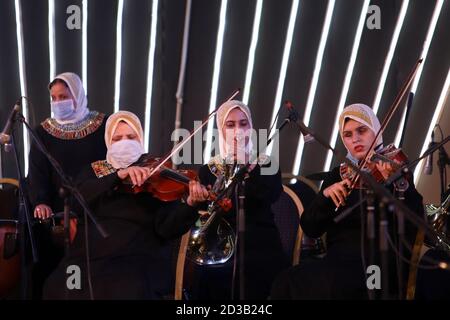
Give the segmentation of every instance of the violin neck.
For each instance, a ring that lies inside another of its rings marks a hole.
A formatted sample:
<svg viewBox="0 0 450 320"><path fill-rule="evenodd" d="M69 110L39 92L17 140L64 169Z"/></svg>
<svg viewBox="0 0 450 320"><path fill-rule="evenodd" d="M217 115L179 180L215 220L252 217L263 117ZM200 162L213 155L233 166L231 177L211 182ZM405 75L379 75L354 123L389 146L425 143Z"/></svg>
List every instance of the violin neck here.
<svg viewBox="0 0 450 320"><path fill-rule="evenodd" d="M389 163L395 166L396 167L399 165L394 161L387 157L383 155L375 153L375 154L372 155L371 160L372 161L380 161Z"/></svg>
<svg viewBox="0 0 450 320"><path fill-rule="evenodd" d="M160 173L160 176L164 177L183 184L185 185L189 185L190 178L174 170L168 168L164 168Z"/></svg>

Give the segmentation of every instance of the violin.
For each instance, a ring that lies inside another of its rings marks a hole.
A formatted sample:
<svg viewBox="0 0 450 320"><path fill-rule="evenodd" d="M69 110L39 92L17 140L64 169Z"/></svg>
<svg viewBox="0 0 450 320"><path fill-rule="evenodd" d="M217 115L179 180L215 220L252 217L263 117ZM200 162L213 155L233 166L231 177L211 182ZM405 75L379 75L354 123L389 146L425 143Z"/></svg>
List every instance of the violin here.
<svg viewBox="0 0 450 320"><path fill-rule="evenodd" d="M176 144L170 153L163 158L155 157L145 154L136 163L132 165L136 166L147 167L151 169L151 175L141 187L133 186L129 178L124 181L122 189L126 192L134 193L147 192L151 193L157 198L162 201L173 201L182 198L188 191L189 185L189 181L197 179L197 174L191 170L176 170L172 169L171 157L183 147L196 133L202 129L215 114L220 106L209 114L200 126L196 127L187 138ZM232 205L231 199L223 198L218 199L216 194L210 192L208 200L215 201L223 210L228 211L231 209ZM229 98L227 101L231 101L240 91L238 88Z"/></svg>
<svg viewBox="0 0 450 320"><path fill-rule="evenodd" d="M172 169L172 163L169 159L162 163L160 157L153 157L148 154L144 154L133 166L137 166L150 168L152 172L151 176L146 181L142 186L133 186L130 179L128 178L122 183L122 191L123 191L135 194L143 192L151 193L153 196L162 201L174 201L182 198L189 192L189 181L198 179L196 171L190 170L184 170L180 169L176 170ZM228 211L231 209L232 205L231 199L227 198L217 200L217 202L217 203L224 211ZM217 199L217 195L213 192L209 192L208 200L213 201Z"/></svg>
<svg viewBox="0 0 450 320"><path fill-rule="evenodd" d="M395 170L396 170L408 162L408 158L401 148L396 148L393 144L389 144L389 145L373 153L370 157L370 162L376 162L380 161L391 164ZM340 166L340 175L342 180L347 179L351 181L356 180L357 172L350 167L347 163L342 163ZM366 164L361 170L368 172L377 182L381 183L385 182L385 179L379 170L372 164ZM364 184L361 179L358 179L355 184L354 187L358 189L362 189L366 188Z"/></svg>

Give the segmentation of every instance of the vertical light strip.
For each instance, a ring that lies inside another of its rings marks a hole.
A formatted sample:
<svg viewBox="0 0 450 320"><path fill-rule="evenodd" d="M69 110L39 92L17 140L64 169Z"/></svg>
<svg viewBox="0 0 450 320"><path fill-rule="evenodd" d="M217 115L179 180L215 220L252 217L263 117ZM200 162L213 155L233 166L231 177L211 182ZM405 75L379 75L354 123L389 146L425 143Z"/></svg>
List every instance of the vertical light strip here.
<svg viewBox="0 0 450 320"><path fill-rule="evenodd" d="M83 10L82 17L82 80L86 95L88 94L87 77L87 39L88 31L87 27L88 21L88 0L83 0L82 3Z"/></svg>
<svg viewBox="0 0 450 320"><path fill-rule="evenodd" d="M56 75L56 62L55 39L55 0L49 0L48 3L48 30L49 52L49 65L50 67L49 82L53 80Z"/></svg>
<svg viewBox="0 0 450 320"><path fill-rule="evenodd" d="M263 0L257 0L255 11L253 27L252 32L251 42L249 50L245 82L243 97L244 104L248 104L253 73L254 67L255 54L258 41L259 37L260 24L263 4Z"/></svg>
<svg viewBox="0 0 450 320"><path fill-rule="evenodd" d="M290 54L293 38L294 29L296 21L298 14L299 0L293 0L290 15L287 33L286 34L285 44L282 58L280 72L277 87L276 95L274 103L272 115L271 120L269 126L274 122L280 107L282 95L283 94L287 68L289 61ZM271 156L273 145L271 143L267 148L267 154Z"/></svg>
<svg viewBox="0 0 450 320"><path fill-rule="evenodd" d="M385 62L379 84L376 93L375 99L372 106L374 113L377 114L379 107L381 99L385 86L387 77L392 61L399 37L405 18L406 14L409 4L409 0L403 0L401 9L399 14L391 41L388 53L386 57Z"/></svg>
<svg viewBox="0 0 450 320"><path fill-rule="evenodd" d="M335 5L335 0L329 0L328 2L327 9L323 26L319 45L316 57L314 70L312 79L308 95L307 101L303 118L303 123L307 126L309 126L310 117L312 112L312 107L314 102L317 86L322 64L324 52L328 37ZM300 137L292 170L293 175L298 175L300 168L302 156L304 145L304 141L302 137Z"/></svg>
<svg viewBox="0 0 450 320"><path fill-rule="evenodd" d="M0 179L3 178L3 174L2 161L2 148L0 145ZM2 185L0 183L0 190L2 189Z"/></svg>
<svg viewBox="0 0 450 320"><path fill-rule="evenodd" d="M221 3L219 23L218 31L217 36L215 57L214 64L212 84L210 101L209 112L210 113L216 109L218 85L221 68L221 61L223 44L225 27L226 22L227 0L222 0ZM207 128L207 139L205 148L204 153L204 163L208 162L210 158L211 153L212 139L212 133L213 129L214 121L209 121Z"/></svg>
<svg viewBox="0 0 450 320"><path fill-rule="evenodd" d="M120 89L121 71L122 49L122 30L123 12L124 0L119 0L118 3L117 19L116 32L116 51L115 74L115 85L114 108L114 112L119 111L120 97Z"/></svg>
<svg viewBox="0 0 450 320"><path fill-rule="evenodd" d="M150 39L149 49L148 64L147 79L146 102L145 112L144 129L144 137L145 149L147 153L149 151L150 129L151 110L152 108L151 102L152 100L153 78L154 74L155 55L156 41L157 28L158 16L158 0L152 0L151 22Z"/></svg>
<svg viewBox="0 0 450 320"><path fill-rule="evenodd" d="M22 14L20 0L15 0L15 9L16 27L16 31L18 54L19 74L20 80L21 96L27 97L26 73L26 69L24 51L23 29L22 22ZM28 164L29 142L29 138L28 133L24 125L23 128L23 135L24 147L23 151L24 163L24 176L26 176L28 172ZM27 99L22 99L22 113L24 117L28 120L28 104Z"/></svg>
<svg viewBox="0 0 450 320"><path fill-rule="evenodd" d="M447 76L437 104L428 130L421 150L420 155L422 155L428 148L430 141L430 137L433 130L435 126L441 118L445 103L446 99L450 98L449 94L450 84L450 68L449 68ZM417 185L422 175L423 169L424 161L421 161L421 165L415 167L414 177L415 185ZM421 168L418 170L419 166Z"/></svg>
<svg viewBox="0 0 450 320"><path fill-rule="evenodd" d="M340 114L344 107L349 89L350 83L352 77L358 51L362 34L363 29L365 24L365 20L370 0L365 0L362 8L356 32L354 40L350 60L347 69L343 87L340 98L337 111L335 117L334 125L331 137L330 144L333 148L335 147L338 133L339 129L338 118ZM330 167L333 155L332 151L328 151L326 161L324 167L324 171L328 171Z"/></svg>
<svg viewBox="0 0 450 320"><path fill-rule="evenodd" d="M427 56L431 43L436 27L437 23L444 1L442 0L438 0L435 7L428 30L426 38L423 47L422 52L420 56L423 60L417 71L416 75L411 87L411 92L415 94L421 77L424 65L425 65ZM395 145L398 146L400 142L403 130L404 130L404 124L406 116L406 107L405 107L402 114L401 121L400 121L395 140Z"/></svg>

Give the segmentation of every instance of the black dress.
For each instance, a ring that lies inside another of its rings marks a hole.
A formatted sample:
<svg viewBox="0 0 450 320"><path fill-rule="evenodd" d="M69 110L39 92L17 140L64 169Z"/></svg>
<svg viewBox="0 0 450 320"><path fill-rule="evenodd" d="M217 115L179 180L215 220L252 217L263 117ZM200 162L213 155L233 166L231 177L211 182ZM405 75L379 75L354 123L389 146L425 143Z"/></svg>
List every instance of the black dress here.
<svg viewBox="0 0 450 320"><path fill-rule="evenodd" d="M55 119L49 118L42 122L35 130L38 137L51 155L61 166L64 172L69 178L74 179L79 174L81 169L93 162L106 158L106 148L104 140L106 117L102 114L92 110L80 123L61 125ZM61 179L46 157L32 141L29 157L29 168L28 181L30 189L30 200L32 207L32 211L37 204L46 204L56 213L63 211L64 201L59 195L59 190L61 186ZM46 278L57 265L63 255L62 243L53 243L60 239L51 234L51 224L48 220L45 224L35 224L34 229L38 252L39 261L33 268L33 297L37 299L41 298L43 284ZM71 199L72 212L79 213L79 205Z"/></svg>
<svg viewBox="0 0 450 320"><path fill-rule="evenodd" d="M170 295L174 288L171 280L173 273L171 257L172 251L170 240L178 237L187 231L199 216L196 209L180 202L162 202L147 193L132 194L123 192L118 189L121 181L115 172L100 178L97 177L92 168L88 168L86 172L80 176L80 190L85 197L95 217L109 235L104 239L90 220L85 221L81 218L76 236L70 250L70 254L64 258L46 282L44 293L44 299L90 299L86 249L86 237L89 245L90 271L94 299L162 299ZM81 289L67 290L66 283L69 276L66 272L69 265L79 266L81 275Z"/></svg>
<svg viewBox="0 0 450 320"><path fill-rule="evenodd" d="M261 175L261 169L258 164L249 174L245 181L245 216L246 220L245 243L245 299L267 299L270 293L270 288L273 280L280 271L288 266L288 260L283 251L279 233L274 221L273 213L270 205L277 200L282 191L281 175L279 170L275 175ZM196 266L194 276L195 285L193 287L191 299L223 300L227 300L231 298L234 257L238 256L236 251L232 258L224 264L212 266ZM199 171L199 177L202 185L213 185L218 177L210 171L214 166L210 164L201 167ZM233 198L233 208L224 217L236 232L236 206ZM235 299L239 299L239 272L237 269L235 281Z"/></svg>
<svg viewBox="0 0 450 320"><path fill-rule="evenodd" d="M361 245L361 237L366 235L361 232L361 226L365 224L365 215L362 221L360 206L356 207L347 217L338 223L334 223L334 218L344 210L359 202L361 194L356 188L346 199L346 206L335 212L335 206L332 200L323 196L323 190L329 186L341 180L338 167L332 171L324 182L321 190L312 203L304 212L301 218L301 225L306 235L313 237L322 236L326 231L327 255L322 259L314 259L302 262L298 265L283 272L275 281L272 291L272 298L277 299L368 299L368 293L366 283L366 269L369 261L368 257L369 249L365 240L363 252ZM418 215L423 215L422 197L411 183L405 194L405 201L407 206ZM398 277L395 271L396 260L390 247L390 257L389 264L390 290L393 298L396 293ZM416 228L409 223L405 221L405 237L410 245L414 243ZM388 214L388 218L391 236L395 242L396 229L396 223L393 218L394 214ZM403 264L403 283L405 288L408 266ZM409 257L408 249L404 249L405 256ZM380 265L380 261L376 260L376 264Z"/></svg>

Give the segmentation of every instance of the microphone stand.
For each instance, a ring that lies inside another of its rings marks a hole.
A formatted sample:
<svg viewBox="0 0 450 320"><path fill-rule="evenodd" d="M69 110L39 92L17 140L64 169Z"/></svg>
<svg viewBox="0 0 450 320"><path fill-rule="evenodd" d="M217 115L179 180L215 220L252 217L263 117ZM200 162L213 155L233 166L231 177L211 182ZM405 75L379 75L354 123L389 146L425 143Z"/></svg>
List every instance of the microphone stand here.
<svg viewBox="0 0 450 320"><path fill-rule="evenodd" d="M25 233L25 223L28 231L28 235L30 242L33 264L38 263L38 256L36 246L36 241L32 226L31 215L29 210L30 206L28 200L28 194L24 179L22 174L18 152L14 137L12 133L10 144L12 148L15 160L17 175L19 183L19 233L19 242L21 265L21 274L20 287L22 300L27 300L29 297L29 289L28 285L29 281L29 273L27 269L26 241L27 239Z"/></svg>
<svg viewBox="0 0 450 320"><path fill-rule="evenodd" d="M238 197L238 238L240 241L238 248L239 252L239 277L240 281L239 286L239 296L240 300L245 300L245 238L245 233L246 229L245 222L245 179L239 182L241 183L236 184L236 193Z"/></svg>
<svg viewBox="0 0 450 320"><path fill-rule="evenodd" d="M450 165L450 159L446 151L443 146L442 144L439 148L439 153L438 162L440 180L441 198L441 204L444 200L445 202L446 183L445 179L444 179L446 167L448 165Z"/></svg>
<svg viewBox="0 0 450 320"><path fill-rule="evenodd" d="M432 153L433 153L444 145L450 140L450 136L447 136L445 139L438 143L435 143L428 149L418 158L411 162L405 164L394 172L390 177L386 180L385 185L388 186L400 179L419 163L420 161L428 156Z"/></svg>
<svg viewBox="0 0 450 320"><path fill-rule="evenodd" d="M399 256L403 256L403 251L404 253L403 246L405 233L404 216L403 212L400 210L394 210L397 217L397 233L398 237L397 242L398 240L397 246L398 248ZM403 292L404 287L403 280L403 262L397 258L398 278L398 283L399 299L401 299ZM398 200L403 201L405 200L404 191L405 193L406 189L402 189L397 193L399 193Z"/></svg>
<svg viewBox="0 0 450 320"><path fill-rule="evenodd" d="M64 227L64 243L65 255L68 256L70 252L70 218L69 216L71 211L70 206L70 193L65 187L61 187L59 191L59 193L60 197L64 199L63 223Z"/></svg>
<svg viewBox="0 0 450 320"><path fill-rule="evenodd" d="M375 265L375 258L376 246L375 239L376 241L375 228L375 196L373 190L367 188L366 192L367 212L366 226L367 224L367 237L369 244L369 265ZM368 290L369 299L374 301L375 297L375 292L372 290Z"/></svg>
<svg viewBox="0 0 450 320"><path fill-rule="evenodd" d="M35 133L34 131L27 122L23 115L19 113L18 116L18 120L24 124L33 140L36 144L38 148L46 157L61 179L63 186L68 193L73 195L80 204L91 220L94 224L100 234L105 238L109 236L102 226L98 223L96 219L92 214L83 196L75 186L71 178L65 174L59 163L53 157L47 150ZM69 221L69 214L70 210L64 209L64 219L65 223ZM66 232L66 237L68 236L68 232Z"/></svg>
<svg viewBox="0 0 450 320"><path fill-rule="evenodd" d="M388 221L386 211L386 204L388 203L388 199L384 197L381 197L379 204L380 221L379 222L379 246L381 262L381 270L382 292L381 300L389 300L389 266L388 243L388 238L387 240L388 232ZM402 275L400 272L400 278ZM399 287L399 292L401 289Z"/></svg>

